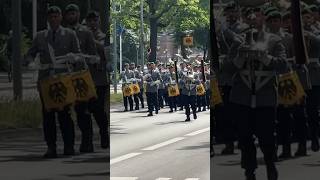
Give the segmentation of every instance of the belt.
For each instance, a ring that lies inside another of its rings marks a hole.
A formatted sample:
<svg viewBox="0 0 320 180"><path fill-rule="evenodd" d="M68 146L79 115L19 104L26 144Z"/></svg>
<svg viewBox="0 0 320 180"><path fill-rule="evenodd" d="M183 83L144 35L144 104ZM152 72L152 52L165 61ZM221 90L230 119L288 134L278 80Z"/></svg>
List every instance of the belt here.
<svg viewBox="0 0 320 180"><path fill-rule="evenodd" d="M271 71L254 71L255 76L267 76L265 77L275 76L276 74L275 72ZM240 71L240 74L249 76L250 75L251 75L249 71L250 70L244 70Z"/></svg>
<svg viewBox="0 0 320 180"><path fill-rule="evenodd" d="M319 61L320 63L319 58L309 58L309 62L312 63L319 63Z"/></svg>
<svg viewBox="0 0 320 180"><path fill-rule="evenodd" d="M65 64L55 64L57 65L49 64L41 64L39 69L41 70L54 69L66 69L69 67Z"/></svg>

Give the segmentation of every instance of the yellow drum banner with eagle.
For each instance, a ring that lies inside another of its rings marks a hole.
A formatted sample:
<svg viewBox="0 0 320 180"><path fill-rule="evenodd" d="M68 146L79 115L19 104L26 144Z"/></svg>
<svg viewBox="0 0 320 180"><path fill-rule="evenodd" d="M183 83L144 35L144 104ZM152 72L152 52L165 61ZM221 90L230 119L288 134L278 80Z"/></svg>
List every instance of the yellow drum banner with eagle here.
<svg viewBox="0 0 320 180"><path fill-rule="evenodd" d="M123 93L124 97L128 97L132 95L133 95L133 90L131 84L124 84L123 87L122 91L123 89Z"/></svg>
<svg viewBox="0 0 320 180"><path fill-rule="evenodd" d="M135 84L131 84L131 89L133 90L133 94L139 94L140 92L140 88L138 84L134 83Z"/></svg>
<svg viewBox="0 0 320 180"><path fill-rule="evenodd" d="M305 92L297 74L295 71L291 71L291 72L283 74L282 73L279 77L278 92L278 98L279 104L290 106L289 105L299 104L300 103L302 98L305 96Z"/></svg>
<svg viewBox="0 0 320 180"><path fill-rule="evenodd" d="M44 105L45 109L49 112L58 110L59 111L63 110L65 106L71 105L74 103L76 98L74 89L72 85L71 75L67 74L62 74L58 75L55 75L39 81L39 89Z"/></svg>
<svg viewBox="0 0 320 180"><path fill-rule="evenodd" d="M223 103L222 97L219 89L217 80L216 79L212 79L210 82L211 90L211 101L210 103L212 107L213 107L219 104Z"/></svg>
<svg viewBox="0 0 320 180"><path fill-rule="evenodd" d="M83 70L72 74L71 78L72 82L72 86L73 86L76 97L76 101L80 102L84 102L92 100L97 98L97 96L94 82L90 73L89 70Z"/></svg>
<svg viewBox="0 0 320 180"><path fill-rule="evenodd" d="M205 91L206 92L204 87L203 84L199 84L201 85L197 85L196 90L196 92L198 96L202 96L205 95Z"/></svg>
<svg viewBox="0 0 320 180"><path fill-rule="evenodd" d="M168 96L170 97L174 97L180 95L180 92L177 84L175 85L169 85L168 88Z"/></svg>

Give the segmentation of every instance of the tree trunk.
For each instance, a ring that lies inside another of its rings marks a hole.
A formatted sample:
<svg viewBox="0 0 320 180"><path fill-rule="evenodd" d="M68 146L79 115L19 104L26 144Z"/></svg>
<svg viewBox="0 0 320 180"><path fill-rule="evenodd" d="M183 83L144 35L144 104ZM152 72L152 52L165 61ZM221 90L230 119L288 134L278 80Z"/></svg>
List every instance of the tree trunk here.
<svg viewBox="0 0 320 180"><path fill-rule="evenodd" d="M157 57L156 58L157 46L157 35L158 23L156 18L150 18L150 44L151 52L149 57L149 61L151 62L155 62Z"/></svg>

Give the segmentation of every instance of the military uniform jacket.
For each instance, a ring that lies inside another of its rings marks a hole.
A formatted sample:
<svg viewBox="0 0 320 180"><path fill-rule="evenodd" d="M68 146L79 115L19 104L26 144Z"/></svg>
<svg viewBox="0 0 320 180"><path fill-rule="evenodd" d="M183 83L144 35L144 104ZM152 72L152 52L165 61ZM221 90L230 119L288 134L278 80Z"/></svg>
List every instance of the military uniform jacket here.
<svg viewBox="0 0 320 180"><path fill-rule="evenodd" d="M181 94L183 95L192 96L196 96L196 86L200 84L200 81L195 79L189 80L183 79L185 80L180 80L181 90Z"/></svg>
<svg viewBox="0 0 320 180"><path fill-rule="evenodd" d="M236 41L243 41L243 37L239 34L246 28L246 25L239 22L237 22L232 25L231 26L226 28L221 31L219 38L220 53L224 55L225 56L220 56L219 63L220 69L216 71L218 81L220 86L231 86L232 84L232 78L234 74L232 72L228 72L228 68L232 63L232 62L229 58L228 54L231 53L230 51L232 48L233 43Z"/></svg>
<svg viewBox="0 0 320 180"><path fill-rule="evenodd" d="M311 89L311 85L308 68L307 67L305 64L296 64L296 62L294 56L293 38L291 34L284 32L282 34L281 32L282 42L286 49L287 61L289 65L292 70L296 71L300 81L305 91Z"/></svg>
<svg viewBox="0 0 320 180"><path fill-rule="evenodd" d="M120 75L120 79L118 79L123 81L123 86L128 83L131 83L131 79L134 78L134 72L130 70L127 70L123 71Z"/></svg>
<svg viewBox="0 0 320 180"><path fill-rule="evenodd" d="M309 59L309 64L306 66L308 66L310 78L312 86L320 86L320 65L319 61L320 55L320 36L313 33L309 31L310 32L306 32L309 34L306 38L306 43Z"/></svg>
<svg viewBox="0 0 320 180"><path fill-rule="evenodd" d="M100 58L100 62L97 64L95 64L89 65L91 74L94 81L97 86L103 86L107 85L107 65L110 65L110 59L107 59L108 56L107 55L105 51L105 47L104 44L106 36L104 33L103 34L99 28L98 30L93 33L95 40L95 41L97 52Z"/></svg>
<svg viewBox="0 0 320 180"><path fill-rule="evenodd" d="M146 77L146 92L148 92L157 93L158 91L158 86L159 86L156 82L156 81L160 81L161 79L160 73L158 71L154 70L150 71L145 75Z"/></svg>
<svg viewBox="0 0 320 180"><path fill-rule="evenodd" d="M55 38L53 41L53 32L50 28L50 30L44 30L37 33L32 43L32 45L28 52L28 56L35 58L38 53L39 53L40 57L40 62L42 65L46 65L53 64L53 60L50 55L48 43L53 48L54 52L54 56L63 56L69 53L80 53L80 49L79 42L76 35L74 31L68 29L61 26L60 26L56 32L55 34ZM40 80L47 77L51 75L52 69L43 69L38 71L38 80ZM63 69L59 69L61 68L55 70L56 73L67 72L68 70L67 68Z"/></svg>
<svg viewBox="0 0 320 180"><path fill-rule="evenodd" d="M166 77L167 72L165 71L159 71L161 79L160 82L158 89L165 89L166 87L165 83L163 79L167 78Z"/></svg>
<svg viewBox="0 0 320 180"><path fill-rule="evenodd" d="M138 84L141 90L142 88L143 90L143 73L138 71L139 70L134 70L134 76L135 82L133 83L138 83Z"/></svg>
<svg viewBox="0 0 320 180"><path fill-rule="evenodd" d="M81 53L88 55L97 55L96 43L94 41L94 37L91 31L90 31L84 26L80 24L77 25L73 27L68 27L71 29L75 31L79 40L80 45ZM93 71L94 71L96 64L94 65L89 62L87 62L90 72ZM83 69L83 64L81 63L77 63L75 66L75 70L79 70ZM95 79L96 79L96 77L92 78Z"/></svg>
<svg viewBox="0 0 320 180"><path fill-rule="evenodd" d="M254 98L251 87L252 87L250 75L248 59L244 57L239 56L239 54L233 59L233 63L236 68L235 74L233 80L232 88L230 96L230 101L234 103L252 107L273 107L277 106L277 80L276 75L280 68L283 68L286 63L286 55L285 48L279 36L262 31L258 33L256 42L261 42L265 43L266 48L267 56L264 56L258 60L255 60L255 78L256 90L255 94L256 100ZM242 50L238 49L238 53Z"/></svg>

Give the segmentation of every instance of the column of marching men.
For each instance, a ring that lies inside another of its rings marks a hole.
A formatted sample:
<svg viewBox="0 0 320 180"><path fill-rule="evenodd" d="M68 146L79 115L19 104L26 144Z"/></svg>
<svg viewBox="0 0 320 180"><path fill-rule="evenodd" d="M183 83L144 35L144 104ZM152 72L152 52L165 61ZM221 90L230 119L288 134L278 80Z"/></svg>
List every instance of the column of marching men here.
<svg viewBox="0 0 320 180"><path fill-rule="evenodd" d="M100 29L100 18L98 13L94 11L89 12L85 18L86 26L80 23L80 14L79 7L75 4L70 4L62 11L58 6L52 6L48 8L47 15L48 28L37 33L32 43L32 47L29 49L26 61L31 62L35 57L39 55L40 61L40 65L38 83L38 87L42 104L43 126L45 140L48 148L46 153L44 154L44 158L57 158L57 141L56 118L58 120L64 144L64 149L63 154L68 156L76 154L75 149L75 133L74 122L71 113L71 108L74 108L76 121L81 133L81 143L79 149L80 153L87 153L94 152L93 137L94 136L91 116L93 116L99 128L100 140L101 148L105 149L109 147L108 130L108 124L105 106L106 101L107 83L107 60L106 52L104 47L106 35ZM86 64L93 79L97 96L95 100L87 102L77 102L74 107L67 106L59 110L46 110L43 97L40 88L40 82L60 73L70 73L70 69L76 71L82 68ZM66 62L59 63L56 58L66 56L71 53L76 54L83 54L80 56L86 56L99 57L99 61L92 61L86 58L85 62L79 62L70 56Z"/></svg>
<svg viewBox="0 0 320 180"><path fill-rule="evenodd" d="M173 62L165 64L158 62L147 62L147 70L143 70L139 64L136 68L134 63L129 64L125 63L123 72L121 72L119 80L122 81L124 112L138 110L144 107L144 100L146 97L148 112L147 116L153 116L159 113L159 110L168 107L168 112L173 113L173 112L185 110L186 118L186 122L191 120L190 116L192 115L193 119L197 119L197 112L206 111L209 107L210 100L209 69L208 65L205 62L203 68L201 68L200 64L182 61L177 69ZM132 85L136 85L133 89L139 86L139 90L135 92L130 89ZM133 92L131 93L124 93L128 90ZM173 88L174 92L170 93ZM206 78L202 78L204 74ZM204 68L204 73L201 72Z"/></svg>
<svg viewBox="0 0 320 180"><path fill-rule="evenodd" d="M291 18L291 9L279 9L270 3L257 7L240 7L234 2L230 2L224 9L223 15L227 21L221 23L217 32L220 57L219 68L215 68L213 73L218 82L221 96L223 100L222 104L214 105L214 123L213 132L216 142L226 145L220 154L225 155L234 154L236 141L241 153L241 166L245 171L246 180L256 180L255 171L257 164L255 140L257 139L263 154L266 167L268 180L278 180L278 172L274 162L280 159L287 159L294 157L307 156L307 141L311 140L311 151L319 152L319 136L320 74L320 10L318 5L302 3L301 9L303 28L307 52L309 59L308 63L300 64L295 62ZM278 100L283 93L279 90L285 89L288 97L293 91L297 91L296 87L286 81L283 85L279 80L285 73L295 72L304 91L305 95L294 103L287 105ZM290 145L295 142L299 145L297 150L293 153ZM218 22L220 17L216 17Z"/></svg>

